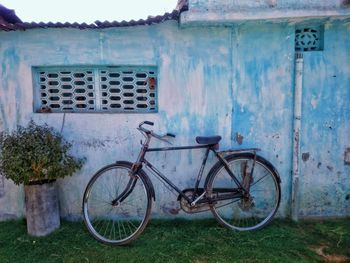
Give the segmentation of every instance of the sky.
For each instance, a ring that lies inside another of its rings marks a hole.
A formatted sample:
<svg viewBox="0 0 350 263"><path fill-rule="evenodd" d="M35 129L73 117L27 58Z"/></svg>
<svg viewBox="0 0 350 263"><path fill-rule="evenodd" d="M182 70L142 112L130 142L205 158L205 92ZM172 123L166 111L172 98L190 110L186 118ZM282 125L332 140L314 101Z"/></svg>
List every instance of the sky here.
<svg viewBox="0 0 350 263"><path fill-rule="evenodd" d="M104 21L114 21L146 19L149 16L162 15L167 12L171 12L176 6L178 0L100 0L96 1L86 0L16 0L0 0L0 4L10 9L14 9L18 17L24 22L65 22L92 23L97 20Z"/></svg>

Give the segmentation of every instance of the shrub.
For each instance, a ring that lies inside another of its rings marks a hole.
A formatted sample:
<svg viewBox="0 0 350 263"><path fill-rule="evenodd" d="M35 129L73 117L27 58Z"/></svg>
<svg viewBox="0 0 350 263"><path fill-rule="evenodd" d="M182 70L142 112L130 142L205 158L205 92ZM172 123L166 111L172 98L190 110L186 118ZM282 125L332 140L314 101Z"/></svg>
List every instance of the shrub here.
<svg viewBox="0 0 350 263"><path fill-rule="evenodd" d="M41 183L71 175L82 167L83 159L79 159L72 156L68 153L71 146L62 136L47 125L40 126L31 121L27 127L20 127L12 133L0 132L0 173L8 179L13 180L15 184L29 184L33 182Z"/></svg>

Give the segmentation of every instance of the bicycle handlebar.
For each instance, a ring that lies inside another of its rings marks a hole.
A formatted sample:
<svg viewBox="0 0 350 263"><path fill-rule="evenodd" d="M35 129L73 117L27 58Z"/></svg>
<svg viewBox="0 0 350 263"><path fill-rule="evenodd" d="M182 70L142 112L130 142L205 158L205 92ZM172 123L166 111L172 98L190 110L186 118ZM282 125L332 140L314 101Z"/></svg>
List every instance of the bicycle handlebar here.
<svg viewBox="0 0 350 263"><path fill-rule="evenodd" d="M153 126L155 124L152 122L148 121L144 121L140 123L138 127L140 128L137 128L141 131L145 132L147 134L151 134L152 132L153 131L143 128L142 126L146 124L149 125Z"/></svg>
<svg viewBox="0 0 350 263"><path fill-rule="evenodd" d="M141 123L145 124L153 126L154 124L154 123L149 121L145 121ZM141 125L142 125L143 124L141 124Z"/></svg>
<svg viewBox="0 0 350 263"><path fill-rule="evenodd" d="M155 124L152 122L148 121L144 121L139 124L139 128L138 129L143 132L156 138L161 140L169 142L163 137L171 137L175 138L177 136L171 133L167 133L164 135L160 135L156 133L155 133L151 130L141 127L146 124L147 125L153 126Z"/></svg>
<svg viewBox="0 0 350 263"><path fill-rule="evenodd" d="M166 137L167 136L175 138L177 136L174 134L170 133L166 133Z"/></svg>

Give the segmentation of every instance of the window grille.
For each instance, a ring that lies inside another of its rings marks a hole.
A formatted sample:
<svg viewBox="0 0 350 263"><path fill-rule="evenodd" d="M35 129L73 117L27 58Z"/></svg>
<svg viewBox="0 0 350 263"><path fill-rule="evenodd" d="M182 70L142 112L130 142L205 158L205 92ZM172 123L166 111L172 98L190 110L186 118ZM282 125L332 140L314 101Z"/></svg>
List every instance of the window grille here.
<svg viewBox="0 0 350 263"><path fill-rule="evenodd" d="M323 28L321 27L305 27L301 28L297 28L295 32L295 51L318 51L323 50Z"/></svg>
<svg viewBox="0 0 350 263"><path fill-rule="evenodd" d="M100 82L101 102L102 103L101 108L104 111L112 111L116 109L122 109L125 111L135 111L144 110L155 111L155 72L153 71L125 70L122 71L114 69L105 69L99 71Z"/></svg>
<svg viewBox="0 0 350 263"><path fill-rule="evenodd" d="M49 69L47 70L40 70L39 75L41 110L45 110L54 112L77 111L75 112L86 111L94 111L96 108L95 103L94 80L93 69L78 70L66 69L59 70Z"/></svg>
<svg viewBox="0 0 350 263"><path fill-rule="evenodd" d="M47 67L45 68L34 68L36 98L35 109L38 112L139 112L157 112L157 106L156 67L97 67L83 68L63 67L61 68Z"/></svg>

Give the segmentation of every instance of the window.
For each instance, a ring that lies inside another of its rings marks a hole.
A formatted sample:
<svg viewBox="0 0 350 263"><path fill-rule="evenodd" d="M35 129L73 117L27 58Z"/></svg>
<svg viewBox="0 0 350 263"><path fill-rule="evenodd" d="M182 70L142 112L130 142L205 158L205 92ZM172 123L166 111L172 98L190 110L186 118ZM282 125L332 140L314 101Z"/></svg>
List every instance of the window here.
<svg viewBox="0 0 350 263"><path fill-rule="evenodd" d="M157 94L156 67L36 67L33 69L34 81L34 92L35 96L34 107L34 111L47 113L54 112L104 112L108 113L137 112L157 112Z"/></svg>
<svg viewBox="0 0 350 263"><path fill-rule="evenodd" d="M296 28L295 35L295 51L318 51L323 50L323 27L319 26L317 27L300 27Z"/></svg>

